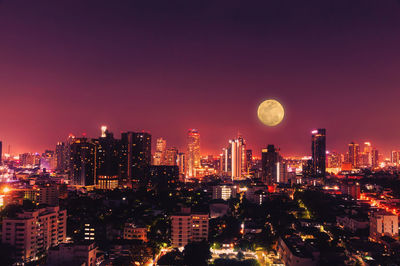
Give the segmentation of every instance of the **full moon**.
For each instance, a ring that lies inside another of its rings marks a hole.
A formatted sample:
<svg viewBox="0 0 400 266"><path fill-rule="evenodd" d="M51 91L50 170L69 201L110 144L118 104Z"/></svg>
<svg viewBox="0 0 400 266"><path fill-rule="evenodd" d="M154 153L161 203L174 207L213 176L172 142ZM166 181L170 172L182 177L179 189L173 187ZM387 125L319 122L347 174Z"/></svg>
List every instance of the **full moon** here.
<svg viewBox="0 0 400 266"><path fill-rule="evenodd" d="M276 126L281 123L284 117L284 108L278 101L271 99L263 101L260 105L259 105L257 113L259 120L264 124L268 126Z"/></svg>

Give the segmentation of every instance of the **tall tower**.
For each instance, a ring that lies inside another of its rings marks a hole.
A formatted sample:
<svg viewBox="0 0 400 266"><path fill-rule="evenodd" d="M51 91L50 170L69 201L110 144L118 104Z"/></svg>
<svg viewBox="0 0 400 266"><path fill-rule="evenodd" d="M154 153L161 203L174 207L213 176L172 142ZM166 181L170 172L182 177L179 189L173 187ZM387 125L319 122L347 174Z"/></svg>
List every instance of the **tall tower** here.
<svg viewBox="0 0 400 266"><path fill-rule="evenodd" d="M0 166L2 163L2 141L0 141Z"/></svg>
<svg viewBox="0 0 400 266"><path fill-rule="evenodd" d="M186 171L188 177L194 177L195 171L193 170L200 167L200 135L197 129L192 129L188 131L188 139L186 159L187 164Z"/></svg>
<svg viewBox="0 0 400 266"><path fill-rule="evenodd" d="M174 147L166 149L165 154L165 156L164 165L173 166L177 165L178 155L178 150L175 148Z"/></svg>
<svg viewBox="0 0 400 266"><path fill-rule="evenodd" d="M312 152L313 176L317 177L325 177L326 163L326 129L318 129L312 131L312 148L311 146Z"/></svg>
<svg viewBox="0 0 400 266"><path fill-rule="evenodd" d="M70 146L70 164L72 183L73 185L86 186L90 186L95 184L96 174L96 157L97 149L95 144L87 140L87 138L75 138L73 143Z"/></svg>
<svg viewBox="0 0 400 266"><path fill-rule="evenodd" d="M156 141L156 149L153 162L154 165L165 165L166 146L166 140L162 138L158 138Z"/></svg>
<svg viewBox="0 0 400 266"><path fill-rule="evenodd" d="M278 151L278 149L276 149L274 145L268 145L266 149L262 149L262 181L266 184L270 185L271 184L275 181L279 182L280 173L279 172L281 162L282 164L282 159Z"/></svg>
<svg viewBox="0 0 400 266"><path fill-rule="evenodd" d="M246 145L244 140L240 135L238 138L229 141L229 147L224 151L227 153L231 153L226 155L227 160L230 160L230 162L226 163L227 169L226 167L226 172L229 173L232 180L243 177L242 176L242 174L245 174L247 169L246 160ZM229 170L228 168L229 165Z"/></svg>
<svg viewBox="0 0 400 266"><path fill-rule="evenodd" d="M359 144L357 144L353 142L352 141L349 145L348 162L351 163L353 168L358 168L359 166L359 157L360 149Z"/></svg>

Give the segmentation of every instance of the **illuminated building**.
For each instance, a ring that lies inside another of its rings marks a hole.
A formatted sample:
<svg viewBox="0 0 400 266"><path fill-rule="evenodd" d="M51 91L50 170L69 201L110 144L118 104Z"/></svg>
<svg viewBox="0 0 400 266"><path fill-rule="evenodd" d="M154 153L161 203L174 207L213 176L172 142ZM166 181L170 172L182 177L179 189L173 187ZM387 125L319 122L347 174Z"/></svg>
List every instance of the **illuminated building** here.
<svg viewBox="0 0 400 266"><path fill-rule="evenodd" d="M52 170L56 170L57 166L57 159L55 155L55 152L50 150L46 150L42 155L40 159L40 167L41 169Z"/></svg>
<svg viewBox="0 0 400 266"><path fill-rule="evenodd" d="M340 168L342 163L341 156L340 154L334 151L332 152L328 152L327 155L327 168Z"/></svg>
<svg viewBox="0 0 400 266"><path fill-rule="evenodd" d="M113 133L108 132L106 128L105 131L102 131L102 136L98 139L93 139L92 142L96 144L97 148L96 164L97 170L97 176L104 176L111 177L118 176L119 172L119 153L120 143L118 139L114 139Z"/></svg>
<svg viewBox="0 0 400 266"><path fill-rule="evenodd" d="M247 149L249 150L246 150L246 157L247 168L246 170L248 174L251 168L252 168L253 160L252 150L251 149Z"/></svg>
<svg viewBox="0 0 400 266"><path fill-rule="evenodd" d="M195 170L196 168L200 168L200 135L197 129L192 129L188 131L186 161L186 173L187 177L195 177Z"/></svg>
<svg viewBox="0 0 400 266"><path fill-rule="evenodd" d="M107 126L103 125L102 127L101 125L101 137L104 138L106 137L107 131Z"/></svg>
<svg viewBox="0 0 400 266"><path fill-rule="evenodd" d="M91 186L95 185L96 173L96 158L97 148L95 144L91 142L86 138L76 138L70 147L70 161L71 181L72 185L85 186Z"/></svg>
<svg viewBox="0 0 400 266"><path fill-rule="evenodd" d="M179 168L179 172L181 176L184 176L186 172L185 164L186 166L185 157L185 153L179 153L177 157L177 164Z"/></svg>
<svg viewBox="0 0 400 266"><path fill-rule="evenodd" d="M316 177L325 177L326 163L326 131L327 130L323 129L312 130L312 146L311 148L312 152L313 174Z"/></svg>
<svg viewBox="0 0 400 266"><path fill-rule="evenodd" d="M209 214L199 214L191 213L190 208L182 208L182 212L171 216L171 246L174 248L182 247L191 242L197 242L209 239L208 238L209 224Z"/></svg>
<svg viewBox="0 0 400 266"><path fill-rule="evenodd" d="M23 167L29 168L33 168L41 166L40 165L40 155L37 153L25 153L19 155L20 163Z"/></svg>
<svg viewBox="0 0 400 266"><path fill-rule="evenodd" d="M97 188L103 190L113 190L117 188L119 184L119 180L118 176L112 176L98 175L97 178Z"/></svg>
<svg viewBox="0 0 400 266"><path fill-rule="evenodd" d="M2 165L2 141L0 141L0 165Z"/></svg>
<svg viewBox="0 0 400 266"><path fill-rule="evenodd" d="M381 236L385 236L396 237L399 235L398 216L394 214L387 212L383 210L381 210L371 214L370 219L370 237L378 241Z"/></svg>
<svg viewBox="0 0 400 266"><path fill-rule="evenodd" d="M356 182L346 181L348 182L344 182L341 186L341 193L345 195L348 195L355 199L359 199L360 197L360 184Z"/></svg>
<svg viewBox="0 0 400 266"><path fill-rule="evenodd" d="M165 164L166 148L166 140L165 140L162 138L158 138L156 141L156 148L153 163L153 165L163 165Z"/></svg>
<svg viewBox="0 0 400 266"><path fill-rule="evenodd" d="M360 164L365 167L371 167L372 165L372 146L370 142L364 142L364 147L363 152L360 157Z"/></svg>
<svg viewBox="0 0 400 266"><path fill-rule="evenodd" d="M121 136L122 153L121 164L122 172L128 177L137 180L141 180L145 178L148 173L149 168L151 164L151 134L142 132L141 133L133 132L124 132Z"/></svg>
<svg viewBox="0 0 400 266"><path fill-rule="evenodd" d="M272 184L275 181L280 179L280 165L282 162L282 158L279 153L277 149L272 145L268 145L266 149L262 149L262 182L268 185Z"/></svg>
<svg viewBox="0 0 400 266"><path fill-rule="evenodd" d="M223 172L233 179L232 180L240 178L247 173L248 166L247 164L247 160L246 145L244 140L240 135L238 138L229 141L229 144L227 148L223 149L222 160L222 164Z"/></svg>
<svg viewBox="0 0 400 266"><path fill-rule="evenodd" d="M353 168L358 168L359 166L359 159L360 149L359 144L357 144L353 142L352 142L348 145L349 147L348 158L348 162L351 163Z"/></svg>
<svg viewBox="0 0 400 266"><path fill-rule="evenodd" d="M66 224L67 214L66 210L62 210L58 207L49 207L31 211L25 211L21 213L17 213L17 216L12 218L9 217L4 219L2 223L2 243L11 245L15 248L16 256L26 262L33 260L41 255L51 247L58 245L66 241Z"/></svg>
<svg viewBox="0 0 400 266"><path fill-rule="evenodd" d="M398 151L391 151L391 163L395 165L395 166L399 165L400 161L400 152Z"/></svg>
<svg viewBox="0 0 400 266"><path fill-rule="evenodd" d="M219 185L217 186L213 186L213 191L212 198L215 199L220 199L227 200L231 198L235 198L236 196L236 188L235 186L223 185Z"/></svg>
<svg viewBox="0 0 400 266"><path fill-rule="evenodd" d="M68 158L67 160L68 153L66 144L63 142L58 142L56 146L55 154L56 158L57 165L56 170L59 172L63 172L67 170L68 168Z"/></svg>
<svg viewBox="0 0 400 266"><path fill-rule="evenodd" d="M147 242L147 233L148 231L146 227L144 226L138 226L133 223L125 223L124 228L123 235L123 239L128 240L140 240L144 242Z"/></svg>
<svg viewBox="0 0 400 266"><path fill-rule="evenodd" d="M42 184L36 185L30 188L25 189L25 198L30 200L35 203L42 204L44 204L52 206L57 206L59 203L59 186L58 184L50 183L45 183L47 184Z"/></svg>
<svg viewBox="0 0 400 266"><path fill-rule="evenodd" d="M379 165L379 153L377 149L373 148L371 152L371 164L372 168L377 168Z"/></svg>
<svg viewBox="0 0 400 266"><path fill-rule="evenodd" d="M95 240L95 228L89 223L85 223L84 228L84 233L83 235L84 241L88 241L91 242Z"/></svg>
<svg viewBox="0 0 400 266"><path fill-rule="evenodd" d="M175 148L167 148L165 152L165 158L164 165L174 166L177 165L178 155L178 150Z"/></svg>

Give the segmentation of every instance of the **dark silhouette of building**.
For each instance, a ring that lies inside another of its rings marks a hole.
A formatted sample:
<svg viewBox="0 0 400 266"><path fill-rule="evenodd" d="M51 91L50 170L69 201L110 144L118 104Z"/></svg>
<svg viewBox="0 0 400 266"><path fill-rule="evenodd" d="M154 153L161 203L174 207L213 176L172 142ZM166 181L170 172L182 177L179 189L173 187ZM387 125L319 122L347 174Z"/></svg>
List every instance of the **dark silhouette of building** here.
<svg viewBox="0 0 400 266"><path fill-rule="evenodd" d="M55 149L57 164L56 170L59 172L63 172L67 170L68 168L68 162L67 158L68 154L67 149L67 145L63 142L58 142L56 146L56 151Z"/></svg>
<svg viewBox="0 0 400 266"><path fill-rule="evenodd" d="M312 132L312 167L313 175L316 177L321 177L321 178L325 177L326 163L326 130L324 129L318 129L313 131Z"/></svg>
<svg viewBox="0 0 400 266"><path fill-rule="evenodd" d="M277 167L277 163L281 162L282 159L278 151L280 150L276 149L274 145L268 145L267 148L262 150L262 182L269 185L273 183L276 179L278 175L279 167Z"/></svg>
<svg viewBox="0 0 400 266"><path fill-rule="evenodd" d="M146 179L148 174L149 168L151 164L151 136L149 133L139 132L141 133L133 132L125 132L121 134L120 159L120 174L125 177L130 178L136 180L142 180Z"/></svg>
<svg viewBox="0 0 400 266"><path fill-rule="evenodd" d="M96 158L97 148L95 144L86 138L76 138L73 142L70 147L70 170L71 180L73 185L90 186L95 184L96 174Z"/></svg>
<svg viewBox="0 0 400 266"><path fill-rule="evenodd" d="M113 134L107 131L106 130L105 136L98 139L92 140L97 146L97 154L96 158L97 162L96 161L97 169L97 176L117 176L119 173L119 155L120 141L114 138Z"/></svg>
<svg viewBox="0 0 400 266"><path fill-rule="evenodd" d="M179 180L179 167L175 165L174 166L166 165L152 165L150 168L149 174L150 182L152 186L160 190L174 188Z"/></svg>

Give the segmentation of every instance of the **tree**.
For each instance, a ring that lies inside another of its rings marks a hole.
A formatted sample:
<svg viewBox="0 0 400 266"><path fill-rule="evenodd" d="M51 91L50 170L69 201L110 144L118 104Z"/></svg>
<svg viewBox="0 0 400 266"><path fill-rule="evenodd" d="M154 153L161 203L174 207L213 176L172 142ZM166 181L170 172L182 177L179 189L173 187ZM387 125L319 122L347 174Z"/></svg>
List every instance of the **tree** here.
<svg viewBox="0 0 400 266"><path fill-rule="evenodd" d="M208 243L205 241L201 241L203 242L193 242L186 245L183 252L184 256L184 261L186 265L195 265L193 266L202 265L208 265L208 261L211 257L210 247Z"/></svg>

